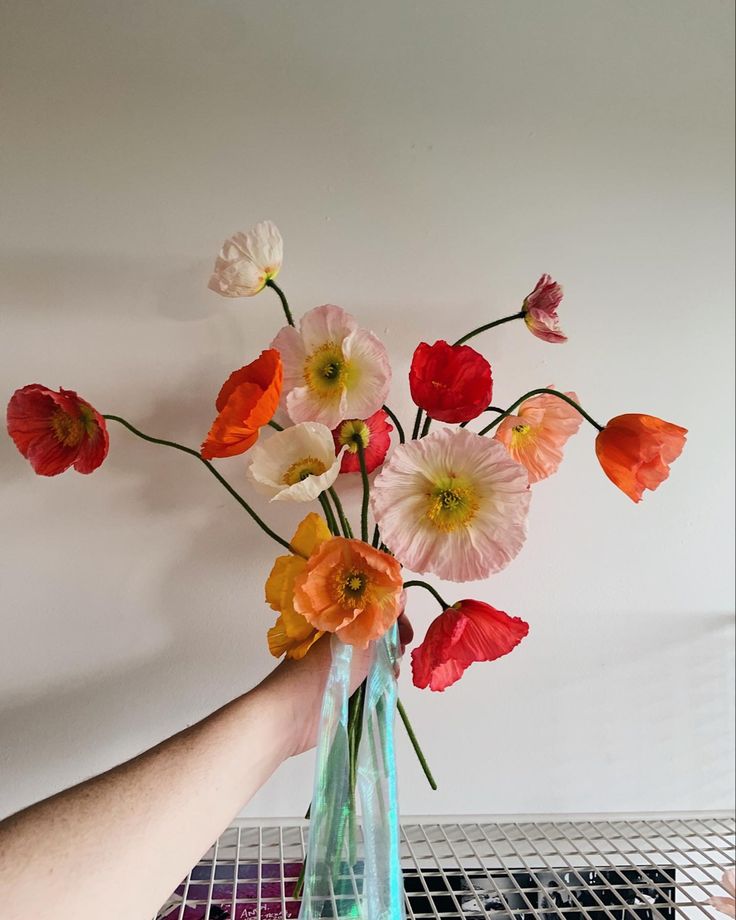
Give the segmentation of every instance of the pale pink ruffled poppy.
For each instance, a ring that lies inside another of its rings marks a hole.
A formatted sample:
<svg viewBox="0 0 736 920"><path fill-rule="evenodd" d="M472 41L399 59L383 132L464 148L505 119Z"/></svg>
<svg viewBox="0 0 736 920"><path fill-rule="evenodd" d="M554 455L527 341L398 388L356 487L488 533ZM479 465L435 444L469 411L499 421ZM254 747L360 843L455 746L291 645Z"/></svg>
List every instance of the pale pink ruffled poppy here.
<svg viewBox="0 0 736 920"><path fill-rule="evenodd" d="M733 918L736 917L736 869L732 868L723 874L721 885L728 894L728 897L716 896L709 899L708 903L725 915Z"/></svg>
<svg viewBox="0 0 736 920"><path fill-rule="evenodd" d="M372 332L359 328L356 319L338 306L324 305L312 309L303 316L298 329L287 325L280 330L271 346L280 352L284 368L284 392L286 410L293 422L316 421L334 429L342 420L352 418L365 419L382 407L388 393L391 377L391 371L386 348Z"/></svg>
<svg viewBox="0 0 736 920"><path fill-rule="evenodd" d="M215 264L214 270L208 285L210 289L223 296L232 298L253 296L261 291L269 280L275 279L281 267L283 259L283 241L278 228L270 221L261 221L245 233L238 232L224 242Z"/></svg>
<svg viewBox="0 0 736 920"><path fill-rule="evenodd" d="M506 417L498 426L496 438L504 444L512 457L528 470L530 484L543 480L556 472L563 458L563 448L569 438L579 430L582 420L580 413L563 400L550 394L541 394L527 400L518 407L516 414ZM578 398L574 392L564 394L577 402Z"/></svg>
<svg viewBox="0 0 736 920"><path fill-rule="evenodd" d="M533 291L525 298L522 308L526 325L535 336L549 343L563 343L568 340L560 328L557 310L563 298L563 290L560 284L554 281L549 274L544 274L539 280Z"/></svg>
<svg viewBox="0 0 736 920"><path fill-rule="evenodd" d="M526 469L511 458L501 442L487 439L465 429L443 429L435 432L422 439L398 446L374 482L372 493L372 508L383 541L403 565L417 573L431 572L447 580L459 582L481 579L504 568L519 552L525 540L530 494Z"/></svg>

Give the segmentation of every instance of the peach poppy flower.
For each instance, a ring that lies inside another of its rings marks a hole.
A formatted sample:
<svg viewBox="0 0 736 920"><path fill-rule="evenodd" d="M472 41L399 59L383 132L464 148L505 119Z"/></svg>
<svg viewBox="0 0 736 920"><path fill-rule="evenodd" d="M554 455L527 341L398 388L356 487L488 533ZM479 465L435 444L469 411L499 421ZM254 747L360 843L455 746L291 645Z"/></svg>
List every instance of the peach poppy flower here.
<svg viewBox="0 0 736 920"><path fill-rule="evenodd" d="M309 557L326 541L332 538L324 519L318 514L310 513L300 523L290 543L296 554L280 556L276 559L265 585L266 601L279 615L274 626L267 632L269 651L275 658L284 655L288 658L297 659L303 658L324 633L314 628L294 607L294 585L296 578L305 571Z"/></svg>
<svg viewBox="0 0 736 920"><path fill-rule="evenodd" d="M721 885L728 894L728 897L718 896L709 899L708 903L725 915L733 918L736 917L736 869L732 868L723 874Z"/></svg>
<svg viewBox="0 0 736 920"><path fill-rule="evenodd" d="M317 630L334 633L345 643L365 648L372 641L384 635L397 619L401 611L400 600L403 588L401 566L393 557L359 540L336 537L322 543L294 581L294 609L300 614Z"/></svg>
<svg viewBox="0 0 736 920"><path fill-rule="evenodd" d="M686 441L687 429L648 415L631 413L618 416L611 420L597 436L595 447L598 459L605 473L611 481L634 501L639 503L646 488L653 491L669 476L670 465L681 454Z"/></svg>
<svg viewBox="0 0 736 920"><path fill-rule="evenodd" d="M530 484L543 480L557 471L563 458L563 448L568 439L579 430L582 420L581 415L571 406L563 400L550 394L541 394L520 404L516 415L507 416L499 425L495 437L504 444L512 457L528 470ZM577 402L577 396L573 391L564 394Z"/></svg>
<svg viewBox="0 0 736 920"><path fill-rule="evenodd" d="M253 296L260 292L268 282L277 276L283 262L283 241L278 228L270 221L261 221L246 233L238 232L224 242L215 264L214 270L208 285L210 289L223 296L232 298Z"/></svg>
<svg viewBox="0 0 736 920"><path fill-rule="evenodd" d="M279 353L272 348L262 352L256 360L232 373L220 390L216 402L218 414L201 448L201 455L204 459L223 458L237 455L246 451L257 441L260 429L270 421L277 409L282 389L283 369Z"/></svg>

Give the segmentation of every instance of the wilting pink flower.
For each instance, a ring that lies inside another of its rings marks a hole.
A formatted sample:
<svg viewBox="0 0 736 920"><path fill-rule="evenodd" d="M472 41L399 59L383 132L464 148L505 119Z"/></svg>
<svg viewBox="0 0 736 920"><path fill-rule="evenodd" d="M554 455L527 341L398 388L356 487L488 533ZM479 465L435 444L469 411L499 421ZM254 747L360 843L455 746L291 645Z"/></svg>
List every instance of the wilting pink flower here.
<svg viewBox="0 0 736 920"><path fill-rule="evenodd" d="M374 482L371 497L374 516L385 544L403 565L415 572L432 572L442 578L458 582L481 579L504 568L519 552L525 540L530 494L527 471L511 458L501 443L480 436L465 429L442 429L418 440L396 447Z"/></svg>
<svg viewBox="0 0 736 920"><path fill-rule="evenodd" d="M344 421L332 432L336 451L347 448L342 458L341 473L360 472L360 464L356 439L359 440L365 452L366 469L369 474L383 463L390 446L390 434L394 428L388 423L388 416L384 409L380 409L365 420L349 419Z"/></svg>
<svg viewBox="0 0 736 920"><path fill-rule="evenodd" d="M526 325L533 334L544 341L552 343L562 343L567 341L567 337L561 332L557 310L563 298L563 290L560 284L554 281L549 274L544 274L539 280L533 291L525 298L522 308Z"/></svg>
<svg viewBox="0 0 736 920"><path fill-rule="evenodd" d="M556 473L563 458L563 448L568 439L577 432L583 417L565 401L551 394L541 394L524 402L516 411L516 415L507 416L498 426L496 438L504 444L512 457L527 469L531 485ZM573 392L564 394L577 402L577 395Z"/></svg>
<svg viewBox="0 0 736 920"><path fill-rule="evenodd" d="M473 662L494 660L511 652L529 632L528 623L517 617L513 617L483 602L472 600L462 600L443 612L430 626L423 643L412 651L413 682L420 689L429 688L435 691L443 691L458 680Z"/></svg>
<svg viewBox="0 0 736 920"><path fill-rule="evenodd" d="M224 242L208 285L210 289L223 296L232 298L253 296L261 291L268 281L273 279L278 275L283 259L283 241L277 227L270 221L261 221L245 233L238 232Z"/></svg>
<svg viewBox="0 0 736 920"><path fill-rule="evenodd" d="M718 896L710 898L708 903L725 915L733 918L736 917L736 869L732 868L723 874L721 882L722 887L728 892L729 897Z"/></svg>
<svg viewBox="0 0 736 920"><path fill-rule="evenodd" d="M389 390L391 371L385 347L373 333L359 327L355 318L336 305L323 305L310 310L302 318L298 329L287 325L279 331L271 346L281 353L284 369L284 393L287 413L294 422L317 421L333 429L344 419L365 419L381 408Z"/></svg>

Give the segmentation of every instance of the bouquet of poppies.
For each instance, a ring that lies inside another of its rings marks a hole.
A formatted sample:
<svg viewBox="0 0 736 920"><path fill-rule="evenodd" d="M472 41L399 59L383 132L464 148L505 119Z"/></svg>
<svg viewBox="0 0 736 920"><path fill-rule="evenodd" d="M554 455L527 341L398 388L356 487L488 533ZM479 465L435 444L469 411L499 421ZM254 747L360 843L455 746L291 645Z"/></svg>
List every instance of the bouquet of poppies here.
<svg viewBox="0 0 736 920"><path fill-rule="evenodd" d="M226 298L252 297L267 289L277 296L287 321L265 351L227 377L215 401L216 416L199 450L147 434L119 416L102 414L73 391L32 384L14 392L7 409L8 433L39 475L53 476L70 468L90 474L105 460L109 445L107 422L117 423L144 440L182 451L198 459L281 550L265 583L265 601L278 614L266 637L274 657L304 658L318 642L332 642L332 667L325 692L312 803L301 917L357 915L370 919L403 917L392 724L398 709L430 782L434 782L396 692L399 617L408 587L426 589L442 609L410 656L415 686L443 692L474 662L491 661L511 652L529 632L526 621L472 598L448 602L428 583L406 575L430 573L452 583L483 579L506 567L523 547L533 486L559 469L565 444L585 421L596 430L595 452L606 476L634 502L668 478L670 465L682 451L687 430L650 415L627 412L601 425L581 406L576 393L536 386L505 408L493 405L493 380L490 362L468 342L496 326L518 320L544 343L565 343L558 316L563 289L545 273L513 313L469 331L453 342L419 343L412 358L408 384L417 409L410 438L388 403L392 369L384 343L339 306L323 305L307 311L296 326L285 294L275 280L282 266L283 243L277 227L268 220L225 240L208 287ZM214 460L244 454L247 485L274 501L318 504L301 520L290 540L275 532L216 467ZM355 475L363 482L359 515L347 513L339 495L340 479ZM350 695L351 658L355 647L372 651L368 680ZM362 805L364 864L356 871L356 797Z"/></svg>

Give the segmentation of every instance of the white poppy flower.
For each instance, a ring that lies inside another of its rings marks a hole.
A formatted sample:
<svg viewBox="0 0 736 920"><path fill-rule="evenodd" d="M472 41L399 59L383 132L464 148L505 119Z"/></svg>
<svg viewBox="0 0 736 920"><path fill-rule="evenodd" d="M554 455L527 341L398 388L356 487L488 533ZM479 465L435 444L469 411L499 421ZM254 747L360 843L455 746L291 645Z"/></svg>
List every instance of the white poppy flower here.
<svg viewBox="0 0 736 920"><path fill-rule="evenodd" d="M226 297L244 297L253 296L261 291L269 280L275 279L281 267L283 259L283 242L280 232L272 221L261 221L245 233L238 232L224 242L208 285L210 289Z"/></svg>

